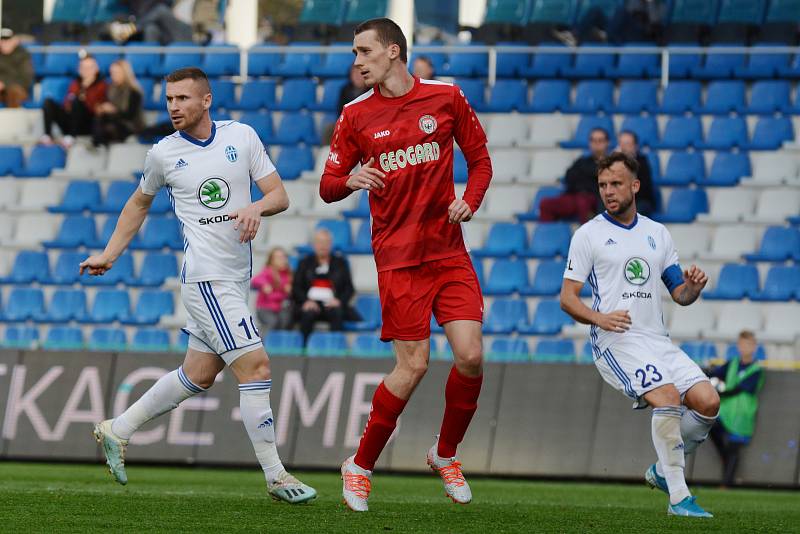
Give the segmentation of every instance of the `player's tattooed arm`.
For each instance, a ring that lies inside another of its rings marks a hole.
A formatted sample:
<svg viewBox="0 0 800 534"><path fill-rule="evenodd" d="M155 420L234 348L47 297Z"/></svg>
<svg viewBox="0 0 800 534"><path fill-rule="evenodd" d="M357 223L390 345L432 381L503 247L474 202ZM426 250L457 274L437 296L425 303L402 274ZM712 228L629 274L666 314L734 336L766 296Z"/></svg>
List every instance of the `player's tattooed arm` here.
<svg viewBox="0 0 800 534"><path fill-rule="evenodd" d="M671 294L673 301L682 306L687 306L696 301L699 297L708 280L707 275L700 269L693 265L683 273L684 277L684 283L675 288Z"/></svg>

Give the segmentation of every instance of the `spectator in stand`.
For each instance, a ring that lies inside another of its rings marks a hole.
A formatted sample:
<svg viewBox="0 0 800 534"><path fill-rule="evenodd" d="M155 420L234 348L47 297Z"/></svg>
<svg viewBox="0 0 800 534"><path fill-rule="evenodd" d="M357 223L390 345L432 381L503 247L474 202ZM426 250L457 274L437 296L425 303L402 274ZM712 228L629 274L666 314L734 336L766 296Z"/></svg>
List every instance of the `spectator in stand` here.
<svg viewBox="0 0 800 534"><path fill-rule="evenodd" d="M107 90L107 101L97 105L93 131L93 142L94 146L107 145L111 142L123 141L130 135L139 133L144 126L143 111L143 94L130 64L125 60L117 60L110 65L110 74L111 82Z"/></svg>
<svg viewBox="0 0 800 534"><path fill-rule="evenodd" d="M188 42L192 41L193 34L191 26L180 20L173 14L173 0L123 0L123 3L128 5L133 19L129 22L111 24L111 34L115 41L123 43L130 39L134 34L139 33L143 41L150 42L157 42L162 45L166 45L176 41L183 41Z"/></svg>
<svg viewBox="0 0 800 534"><path fill-rule="evenodd" d="M637 212L642 214L648 216L655 212L657 204L655 189L652 178L651 170L648 158L639 151L638 138L635 133L625 130L620 133L618 137L618 145L617 150L636 160L639 166L637 176L640 182L640 187L639 191L636 195L636 202Z"/></svg>
<svg viewBox="0 0 800 534"><path fill-rule="evenodd" d="M735 483L735 474L741 449L749 443L754 433L758 406L758 396L764 384L764 373L760 365L753 360L757 345L755 335L749 331L742 331L737 341L738 354L721 366L716 368L710 373L712 382L721 397L719 416L710 433L711 438L723 461L723 485L729 487Z"/></svg>
<svg viewBox="0 0 800 534"><path fill-rule="evenodd" d="M599 204L599 194L597 178L597 163L608 154L609 138L608 132L601 128L594 128L589 135L589 144L590 154L577 159L565 173L565 192L556 197L542 199L540 206L540 220L544 222L577 219L582 225L595 215Z"/></svg>
<svg viewBox="0 0 800 534"><path fill-rule="evenodd" d="M295 312L305 344L317 320L329 322L331 331L341 331L345 320L360 320L358 313L348 305L355 292L348 264L344 258L332 254L332 236L327 229L320 229L315 232L312 242L313 253L301 260L296 271L292 288L292 296Z"/></svg>
<svg viewBox="0 0 800 534"><path fill-rule="evenodd" d="M11 29L4 28L0 29L0 101L8 108L19 108L29 95L29 89L33 84L34 72L30 54L24 47L20 46L20 41Z"/></svg>
<svg viewBox="0 0 800 534"><path fill-rule="evenodd" d="M74 144L74 136L81 135L91 135L93 126L93 121L99 105L106 101L108 84L100 76L98 65L94 57L84 54L79 63L79 75L70 85L62 105L49 98L45 100L43 105L45 134L40 142L51 143L54 123L58 125L63 135L62 143L66 148Z"/></svg>
<svg viewBox="0 0 800 534"><path fill-rule="evenodd" d="M251 280L251 287L258 291L256 306L256 311L261 331L262 337L270 330L285 330L291 327L291 304L289 298L291 294L293 276L286 251L280 247L275 247L270 252L263 270Z"/></svg>
<svg viewBox="0 0 800 534"><path fill-rule="evenodd" d="M432 80L435 76L435 70L432 62L429 57L422 55L415 58L412 65L412 75L418 78Z"/></svg>

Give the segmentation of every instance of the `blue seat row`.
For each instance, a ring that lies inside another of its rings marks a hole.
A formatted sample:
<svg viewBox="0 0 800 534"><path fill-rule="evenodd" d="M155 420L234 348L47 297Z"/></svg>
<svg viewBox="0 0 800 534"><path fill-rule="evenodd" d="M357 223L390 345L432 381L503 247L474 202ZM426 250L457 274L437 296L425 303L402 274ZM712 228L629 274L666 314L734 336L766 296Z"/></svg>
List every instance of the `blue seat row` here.
<svg viewBox="0 0 800 534"><path fill-rule="evenodd" d="M485 241L483 248L473 250L473 254L478 257L505 257L513 254L522 257L539 258L566 257L572 232L568 223L543 223L537 224L532 233L529 246L527 231L523 224L501 222L493 225Z"/></svg>
<svg viewBox="0 0 800 534"><path fill-rule="evenodd" d="M714 289L703 293L703 298L710 300L741 300L746 298L756 301L781 301L800 300L800 265L780 265L772 266L768 272L763 289L759 287L759 277L757 267L751 264L725 264L721 270L716 285Z"/></svg>
<svg viewBox="0 0 800 534"><path fill-rule="evenodd" d="M129 345L126 331L120 328L99 327L92 330L88 340L84 336L81 328L70 326L54 326L49 329L46 338L40 340L40 333L38 328L34 326L15 325L6 327L4 339L2 345L7 347L24 348L31 348L37 345L49 350L81 350L85 349L101 351L134 350L138 352L163 352L175 349L184 349L186 345L186 335L180 335L174 346L170 340L170 334L166 330L154 328L141 328L136 330Z"/></svg>
<svg viewBox="0 0 800 534"><path fill-rule="evenodd" d="M65 167L66 162L66 152L58 145L38 145L33 147L29 155L26 159L22 147L14 145L0 146L0 176L11 175L19 177L44 177L49 176L53 169Z"/></svg>
<svg viewBox="0 0 800 534"><path fill-rule="evenodd" d="M94 216L89 216L72 214L65 217L55 239L43 242L44 248L63 248L72 249L81 247L92 248L103 248L108 241L116 225L116 217L112 216L107 219L100 234L98 236ZM179 222L177 218L170 216L155 215L149 217L142 230L132 241L129 248L135 250L159 250L165 248L176 250L183 250L183 239Z"/></svg>
<svg viewBox="0 0 800 534"><path fill-rule="evenodd" d="M525 335L554 335L560 333L563 327L574 324L574 320L565 313L561 308L558 300L544 300L540 301L531 319L526 300L506 298L498 298L492 304L484 322L484 332L488 334L510 334L514 332Z"/></svg>

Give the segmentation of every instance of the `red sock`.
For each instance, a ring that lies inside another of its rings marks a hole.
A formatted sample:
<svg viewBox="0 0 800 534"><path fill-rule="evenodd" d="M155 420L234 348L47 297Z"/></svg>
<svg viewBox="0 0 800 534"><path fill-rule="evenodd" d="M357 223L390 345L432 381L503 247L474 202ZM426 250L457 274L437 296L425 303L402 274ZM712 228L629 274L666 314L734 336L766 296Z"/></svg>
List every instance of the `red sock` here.
<svg viewBox="0 0 800 534"><path fill-rule="evenodd" d="M477 408L477 402L481 388L483 376L471 377L464 376L457 371L455 366L453 366L448 378L445 390L445 397L446 405L439 437L437 455L443 458L451 458L455 456L458 444L462 441L465 433Z"/></svg>
<svg viewBox="0 0 800 534"><path fill-rule="evenodd" d="M373 470L375 464L396 426L397 420L408 401L397 397L386 388L382 381L373 395L372 406L369 418L357 452L353 461L359 466L368 470Z"/></svg>

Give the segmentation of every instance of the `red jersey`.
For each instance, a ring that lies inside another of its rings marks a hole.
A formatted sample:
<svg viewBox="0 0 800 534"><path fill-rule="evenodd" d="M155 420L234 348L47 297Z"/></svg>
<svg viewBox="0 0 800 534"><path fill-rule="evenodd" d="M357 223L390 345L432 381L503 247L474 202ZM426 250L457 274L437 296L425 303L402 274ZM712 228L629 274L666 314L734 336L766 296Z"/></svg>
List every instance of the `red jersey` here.
<svg viewBox="0 0 800 534"><path fill-rule="evenodd" d="M405 95L395 98L384 97L377 86L346 105L336 124L329 156L320 185L320 195L328 202L341 200L352 192L345 184L353 167L359 162L364 164L374 157L374 166L385 173L385 188L369 191L369 201L372 218L372 243L378 272L418 265L424 262L455 256L466 252L460 225L448 223L448 207L455 198L453 166L454 139L467 157L481 151L485 156L488 177L482 190L464 198L474 213L479 206L491 175L491 167L485 147L487 140L483 129L461 90L453 84L414 78L413 88ZM470 183L472 178L473 166L470 161Z"/></svg>

